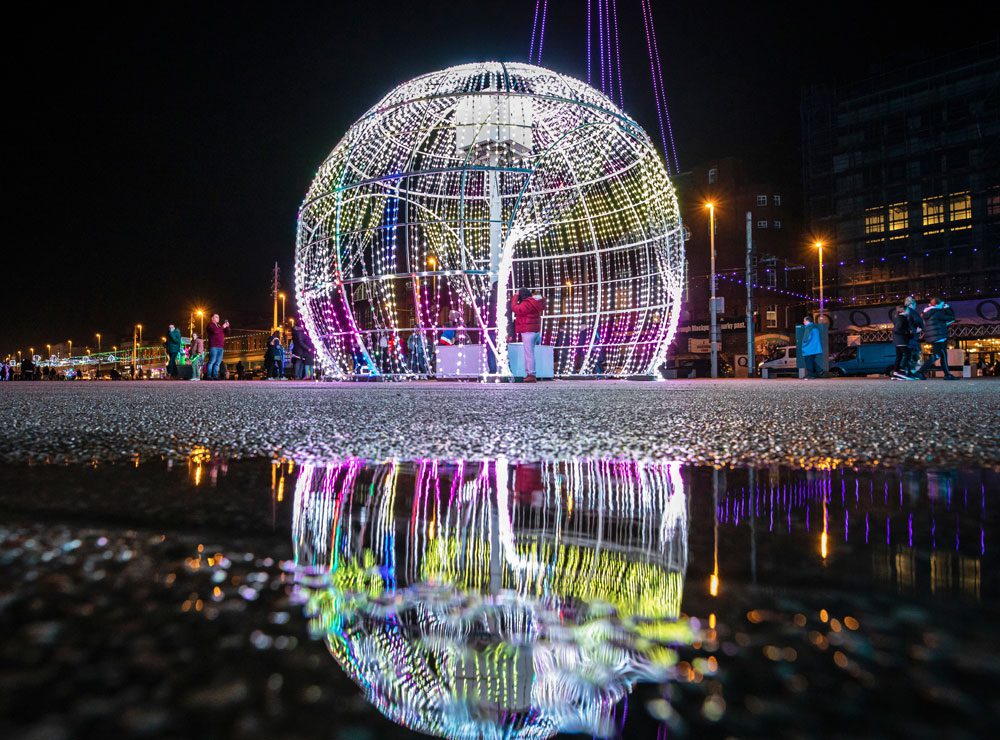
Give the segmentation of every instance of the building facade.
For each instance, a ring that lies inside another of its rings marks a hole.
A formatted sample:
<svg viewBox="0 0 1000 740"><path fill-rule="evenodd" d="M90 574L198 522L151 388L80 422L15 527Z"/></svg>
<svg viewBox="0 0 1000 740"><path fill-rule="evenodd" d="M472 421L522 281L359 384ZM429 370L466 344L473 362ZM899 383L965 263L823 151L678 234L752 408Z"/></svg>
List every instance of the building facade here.
<svg viewBox="0 0 1000 740"><path fill-rule="evenodd" d="M724 307L719 314L721 351L727 365L736 366L738 356L747 354L746 324L747 308L746 266L747 258L747 213L751 213L751 286L756 353L765 355L770 347L788 342L794 335L794 327L809 308L807 270L796 261L802 251L801 227L796 221L789 199L791 189L752 177L745 162L733 156L701 163L678 177L677 184L683 221L688 232L686 246L687 268L687 291L674 352L678 354L709 354L711 244L707 203L713 203L715 215L716 294L723 298Z"/></svg>
<svg viewBox="0 0 1000 740"><path fill-rule="evenodd" d="M844 86L814 86L804 91L802 103L804 193L808 228L829 246L825 263L831 308L892 306L911 293L923 301L936 294L950 301L979 299L994 300L1000 293L1000 42L994 42Z"/></svg>

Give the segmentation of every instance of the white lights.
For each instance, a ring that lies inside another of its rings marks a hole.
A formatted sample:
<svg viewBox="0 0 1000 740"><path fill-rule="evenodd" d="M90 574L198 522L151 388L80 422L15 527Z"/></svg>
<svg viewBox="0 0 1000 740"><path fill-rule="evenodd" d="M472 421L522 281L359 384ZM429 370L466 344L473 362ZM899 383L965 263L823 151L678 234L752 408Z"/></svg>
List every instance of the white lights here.
<svg viewBox="0 0 1000 740"><path fill-rule="evenodd" d="M499 374L506 374L506 346L513 332L506 309L513 291L526 286L548 298L541 343L554 346L556 374L652 374L663 358L677 321L683 276L683 245L677 201L662 161L645 132L601 93L582 82L526 64L482 63L455 67L418 78L395 89L353 125L320 168L300 210L296 256L296 298L327 374L341 377L362 374L412 375L434 370L435 350L445 333L461 330L468 351L496 356Z"/></svg>

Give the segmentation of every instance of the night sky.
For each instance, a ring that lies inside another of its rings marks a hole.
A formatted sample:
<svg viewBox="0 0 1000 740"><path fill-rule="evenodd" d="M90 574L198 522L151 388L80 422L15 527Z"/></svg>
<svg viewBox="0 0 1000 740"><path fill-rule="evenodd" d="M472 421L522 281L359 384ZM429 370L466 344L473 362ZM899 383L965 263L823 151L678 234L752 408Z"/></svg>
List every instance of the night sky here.
<svg viewBox="0 0 1000 740"><path fill-rule="evenodd" d="M291 292L296 211L316 169L352 122L391 88L416 75L464 62L488 59L526 61L535 2L369 2L130 3L110 12L98 4L30 4L19 9L28 18L7 30L7 179L9 186L0 354L70 339L81 349L102 331L106 347L131 334L131 325L143 322L149 338L163 333L169 320L185 328L193 305L216 310L240 326L262 328L270 323L269 273L275 259L282 265L284 287ZM949 2L924 15L911 3L672 3L654 0L659 45L682 169L708 158L732 155L747 158L757 179L799 186L799 93L804 83L861 79L876 65L898 66L998 36L986 3ZM639 0L618 0L626 109L658 140ZM551 0L542 63L557 71L586 79L585 0Z"/></svg>

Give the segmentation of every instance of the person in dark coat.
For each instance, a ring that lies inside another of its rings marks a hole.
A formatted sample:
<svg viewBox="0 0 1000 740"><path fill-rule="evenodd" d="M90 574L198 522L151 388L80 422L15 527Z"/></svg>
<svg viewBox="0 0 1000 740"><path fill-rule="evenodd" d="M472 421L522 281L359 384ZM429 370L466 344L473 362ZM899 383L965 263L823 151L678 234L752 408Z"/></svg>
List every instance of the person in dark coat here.
<svg viewBox="0 0 1000 740"><path fill-rule="evenodd" d="M922 321L919 327L916 312L910 302L913 298L907 298L903 306L898 308L893 320L893 340L896 352L896 358L892 373L893 377L901 379L911 379L911 373L913 361L913 344L921 329Z"/></svg>
<svg viewBox="0 0 1000 740"><path fill-rule="evenodd" d="M521 288L516 295L512 297L511 309L514 316L515 330L522 338L526 376L524 382L532 383L536 382L534 349L540 338L542 316L545 306L545 299L539 295L533 295L529 289Z"/></svg>
<svg viewBox="0 0 1000 740"><path fill-rule="evenodd" d="M309 375L308 369L313 365L314 349L302 324L298 322L292 329L292 342L290 350L293 360L294 377L298 380L306 379Z"/></svg>
<svg viewBox="0 0 1000 740"><path fill-rule="evenodd" d="M280 333L276 330L269 339L264 360L268 379L277 379L282 377L283 360L284 352L281 344Z"/></svg>
<svg viewBox="0 0 1000 740"><path fill-rule="evenodd" d="M930 356L917 371L917 377L925 379L925 373L934 366L935 362L940 361L945 380L957 380L956 376L951 373L948 366L947 349L949 326L956 321L954 312L949 305L936 297L930 299L928 307L924 309L923 316L924 329L923 340L931 344L932 349Z"/></svg>
<svg viewBox="0 0 1000 740"><path fill-rule="evenodd" d="M176 361L182 345L181 333L174 324L169 324L165 346L168 362L166 370L167 374L170 378L176 378L178 374L177 365Z"/></svg>

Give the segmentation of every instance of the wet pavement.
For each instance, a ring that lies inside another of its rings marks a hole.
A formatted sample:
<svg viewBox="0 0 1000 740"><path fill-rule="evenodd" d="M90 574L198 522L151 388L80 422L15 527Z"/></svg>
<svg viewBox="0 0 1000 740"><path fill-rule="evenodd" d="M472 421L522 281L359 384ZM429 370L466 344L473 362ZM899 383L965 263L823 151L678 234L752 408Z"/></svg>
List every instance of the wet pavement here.
<svg viewBox="0 0 1000 740"><path fill-rule="evenodd" d="M0 462L15 463L30 461L83 462L186 455L200 446L233 457L285 456L323 460L348 455L372 459L415 459L423 457L478 459L499 456L525 460L600 457L727 464L785 464L799 466L860 463L1000 466L1000 380L979 379L952 383L931 380L915 384L885 380L749 380L642 382L612 381L561 381L531 385L435 383L171 383L154 381L134 383L11 383L0 386Z"/></svg>
<svg viewBox="0 0 1000 740"><path fill-rule="evenodd" d="M535 462L487 455L474 459L434 456L377 462L350 456L231 460L205 445L182 456L133 457L113 463L4 465L0 478L0 736L21 738L134 737L345 738L418 737L541 737L570 733L606 737L980 737L992 735L1000 712L997 551L999 474L994 465L795 468L777 465L719 469L680 460L642 461L587 457Z"/></svg>

